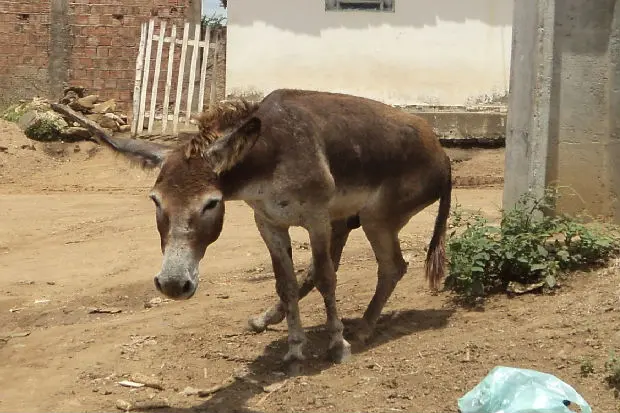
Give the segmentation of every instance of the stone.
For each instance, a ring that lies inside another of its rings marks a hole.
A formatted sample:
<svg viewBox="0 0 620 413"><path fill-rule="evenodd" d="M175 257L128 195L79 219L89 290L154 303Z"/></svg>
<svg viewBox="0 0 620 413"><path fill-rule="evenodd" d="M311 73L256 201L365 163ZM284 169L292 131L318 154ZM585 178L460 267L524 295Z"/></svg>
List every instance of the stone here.
<svg viewBox="0 0 620 413"><path fill-rule="evenodd" d="M40 112L32 110L27 112L19 119L18 124L23 131L25 135L31 139L39 141L52 141L62 139L61 131L69 126L68 125L61 115L53 111Z"/></svg>
<svg viewBox="0 0 620 413"><path fill-rule="evenodd" d="M119 132L126 133L124 132L129 132L131 129L131 127L132 126L124 124L126 125L120 125L119 128Z"/></svg>
<svg viewBox="0 0 620 413"><path fill-rule="evenodd" d="M88 112L92 109L99 98L98 95L91 95L78 99L72 102L69 106L73 109L79 112Z"/></svg>
<svg viewBox="0 0 620 413"><path fill-rule="evenodd" d="M100 103L97 104L92 107L92 111L95 113L103 113L114 112L116 109L116 103L115 99L111 99L104 102Z"/></svg>
<svg viewBox="0 0 620 413"><path fill-rule="evenodd" d="M125 123L121 118L121 117L111 112L107 112L109 113L104 113L104 116L114 120L115 121L120 125L124 125Z"/></svg>
<svg viewBox="0 0 620 413"><path fill-rule="evenodd" d="M60 101L61 104L69 105L78 99L81 98L76 92L72 91L68 91L63 97Z"/></svg>
<svg viewBox="0 0 620 413"><path fill-rule="evenodd" d="M115 131L119 131L119 126L117 122L113 119L105 116L102 116L99 120L98 122L101 127Z"/></svg>
<svg viewBox="0 0 620 413"><path fill-rule="evenodd" d="M78 99L84 97L86 88L82 86L69 86L63 90L63 95L68 95L69 93L73 93L77 95Z"/></svg>
<svg viewBox="0 0 620 413"><path fill-rule="evenodd" d="M100 123L99 122L103 116L102 114L87 114L86 117L87 118L92 121L96 123Z"/></svg>
<svg viewBox="0 0 620 413"><path fill-rule="evenodd" d="M82 127L69 127L62 130L61 134L64 140L68 142L72 142L85 140L89 140L91 137L91 133L86 129Z"/></svg>

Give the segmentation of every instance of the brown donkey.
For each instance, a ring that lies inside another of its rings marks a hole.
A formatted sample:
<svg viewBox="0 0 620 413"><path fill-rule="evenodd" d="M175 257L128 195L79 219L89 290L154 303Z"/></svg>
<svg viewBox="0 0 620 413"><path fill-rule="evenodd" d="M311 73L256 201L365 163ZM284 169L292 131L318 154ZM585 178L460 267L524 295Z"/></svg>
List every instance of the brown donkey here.
<svg viewBox="0 0 620 413"><path fill-rule="evenodd" d="M432 129L423 119L373 100L341 94L296 90L276 90L259 103L235 102L223 103L199 116L200 133L186 143L173 147L131 139L116 139L101 135L101 142L147 167L159 167L160 171L150 196L154 200L163 256L162 270L154 280L157 289L172 299L188 299L194 295L198 282L198 266L208 245L216 241L222 229L226 200L243 200L253 208L256 225L271 255L279 302L271 309L250 319L252 329L259 332L287 318L289 348L284 361L303 360L302 348L306 338L301 323L298 302L316 286L324 300L330 337L329 353L334 361L341 362L350 355L350 344L343 338L343 327L336 304L336 275L342 251L351 230L361 226L373 249L378 265L378 280L375 293L355 333L364 340L371 334L385 304L408 267L401 253L398 233L411 217L439 199L439 209L426 259L426 276L433 290L438 287L445 270L444 240L451 196L451 170L449 160ZM299 286L293 266L291 244L288 228L299 225L308 231L311 245L312 261Z"/></svg>

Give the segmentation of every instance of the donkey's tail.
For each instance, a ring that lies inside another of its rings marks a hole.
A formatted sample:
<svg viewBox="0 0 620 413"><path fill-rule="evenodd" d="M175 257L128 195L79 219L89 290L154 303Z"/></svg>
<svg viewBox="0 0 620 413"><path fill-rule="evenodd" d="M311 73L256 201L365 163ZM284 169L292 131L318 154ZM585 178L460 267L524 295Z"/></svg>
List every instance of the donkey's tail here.
<svg viewBox="0 0 620 413"><path fill-rule="evenodd" d="M451 167L449 158L446 155L446 160L448 171L446 179L443 183L441 190L438 214L436 218L434 230L427 254L425 265L425 274L430 286L431 290L437 290L441 281L445 275L446 260L445 247L445 239L447 228L447 223L450 211L452 186Z"/></svg>

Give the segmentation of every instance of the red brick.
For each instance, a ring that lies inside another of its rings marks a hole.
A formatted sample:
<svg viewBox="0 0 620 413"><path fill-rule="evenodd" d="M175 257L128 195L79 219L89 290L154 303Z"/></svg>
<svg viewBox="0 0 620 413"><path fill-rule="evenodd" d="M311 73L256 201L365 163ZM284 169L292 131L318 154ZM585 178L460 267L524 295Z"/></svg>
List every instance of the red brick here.
<svg viewBox="0 0 620 413"><path fill-rule="evenodd" d="M99 45L102 46L111 46L112 42L112 41L110 36L103 36L99 37Z"/></svg>
<svg viewBox="0 0 620 413"><path fill-rule="evenodd" d="M81 68L89 69L93 67L93 59L91 58L79 58L79 64Z"/></svg>
<svg viewBox="0 0 620 413"><path fill-rule="evenodd" d="M96 52L97 57L101 58L106 57L108 57L108 51L109 51L108 47L103 47L99 46L101 47L97 47Z"/></svg>
<svg viewBox="0 0 620 413"><path fill-rule="evenodd" d="M99 38L94 36L87 36L86 39L86 44L90 46L98 46L100 45Z"/></svg>
<svg viewBox="0 0 620 413"><path fill-rule="evenodd" d="M76 15L75 18L75 24L80 25L88 25L89 23L89 15L85 14L80 14L82 15Z"/></svg>

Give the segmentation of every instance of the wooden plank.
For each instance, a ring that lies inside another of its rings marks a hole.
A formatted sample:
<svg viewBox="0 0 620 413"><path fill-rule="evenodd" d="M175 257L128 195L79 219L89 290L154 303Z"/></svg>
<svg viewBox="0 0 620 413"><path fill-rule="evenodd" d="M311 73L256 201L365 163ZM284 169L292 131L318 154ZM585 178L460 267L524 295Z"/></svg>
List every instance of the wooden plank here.
<svg viewBox="0 0 620 413"><path fill-rule="evenodd" d="M175 105L173 123L173 134L178 133L178 125L180 108L182 96L183 82L184 79L185 63L187 52L188 41L189 31L189 21L184 24L183 42L181 51L180 64L178 72L178 76Z"/></svg>
<svg viewBox="0 0 620 413"><path fill-rule="evenodd" d="M199 113L204 111L204 107L205 89L206 84L207 64L208 58L210 38L210 34L211 30L207 28L204 41L205 45L202 50L202 59L200 76L199 97L198 106L197 110Z"/></svg>
<svg viewBox="0 0 620 413"><path fill-rule="evenodd" d="M174 39L174 41L172 37L169 37L165 36L164 39L164 43L174 43L180 45L182 45L182 40L180 39ZM159 41L160 36L156 34L154 34L153 39L153 41ZM205 46L205 42L204 41L200 41L199 44L200 47L204 47Z"/></svg>
<svg viewBox="0 0 620 413"><path fill-rule="evenodd" d="M201 24L196 24L195 27L194 40L192 46L192 53L190 66L189 87L188 92L187 103L187 107L185 121L185 125L188 126L190 122L195 85L196 70L197 58L199 53L199 49L200 35Z"/></svg>
<svg viewBox="0 0 620 413"><path fill-rule="evenodd" d="M136 71L133 95L133 103L131 131L131 135L135 136L137 132L138 121L140 110L140 101L142 81L142 71L144 63L145 46L146 46L147 27L146 23L142 23L141 28L141 37L140 39L138 56L136 60Z"/></svg>
<svg viewBox="0 0 620 413"><path fill-rule="evenodd" d="M143 81L141 92L140 103L140 108L138 124L137 128L137 132L141 133L144 127L144 119L149 76L150 74L150 65L152 45L152 39L154 31L154 21L152 18L149 23L145 56L144 72Z"/></svg>
<svg viewBox="0 0 620 413"><path fill-rule="evenodd" d="M216 34L214 50L211 76L210 97L210 108L216 103L217 93L216 86L217 88L218 57L220 41L220 34L217 30Z"/></svg>
<svg viewBox="0 0 620 413"><path fill-rule="evenodd" d="M147 132L152 134L155 117L155 113L157 97L161 67L161 63L163 47L163 38L165 33L167 21L163 20L160 27L160 33L158 44L155 64L155 68L153 84L151 96L149 119Z"/></svg>
<svg viewBox="0 0 620 413"><path fill-rule="evenodd" d="M168 114L170 98L170 93L172 81L172 77L174 58L174 53L176 42L170 42L168 61L166 82L165 89L163 107L162 132L164 134L167 128L168 118ZM176 25L173 25L171 31L171 38L176 39L176 32L177 30Z"/></svg>

